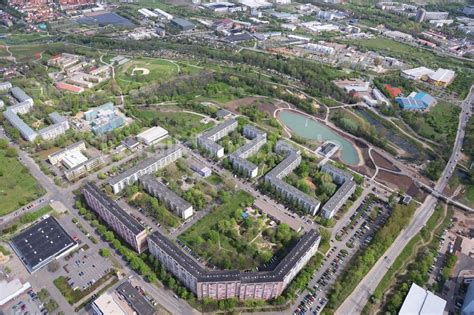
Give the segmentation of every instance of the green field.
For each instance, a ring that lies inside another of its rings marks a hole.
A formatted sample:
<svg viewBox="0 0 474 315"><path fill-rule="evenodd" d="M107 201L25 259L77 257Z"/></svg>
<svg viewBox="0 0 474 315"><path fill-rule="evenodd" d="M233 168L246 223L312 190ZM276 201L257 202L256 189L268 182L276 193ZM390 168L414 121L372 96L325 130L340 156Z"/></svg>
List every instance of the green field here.
<svg viewBox="0 0 474 315"><path fill-rule="evenodd" d="M162 112L155 110L140 110L136 112L135 116L143 121L145 125L152 126L158 125L168 130L171 135L180 139L186 139L213 126L212 121L206 124L200 123L203 117L191 113L175 112Z"/></svg>
<svg viewBox="0 0 474 315"><path fill-rule="evenodd" d="M45 193L44 189L40 186L25 167L14 157L7 157L4 150L0 150L0 198L1 202L0 209L0 216L5 215L28 203L33 200L37 199Z"/></svg>
<svg viewBox="0 0 474 315"><path fill-rule="evenodd" d="M157 59L136 59L119 67L117 71L117 75L116 79L122 90L126 94L131 90L140 88L151 83L158 83L163 82L179 74L180 66L169 61Z"/></svg>
<svg viewBox="0 0 474 315"><path fill-rule="evenodd" d="M470 185L466 187L466 190L463 197L463 201L468 205L472 207L473 205L474 207L474 185Z"/></svg>

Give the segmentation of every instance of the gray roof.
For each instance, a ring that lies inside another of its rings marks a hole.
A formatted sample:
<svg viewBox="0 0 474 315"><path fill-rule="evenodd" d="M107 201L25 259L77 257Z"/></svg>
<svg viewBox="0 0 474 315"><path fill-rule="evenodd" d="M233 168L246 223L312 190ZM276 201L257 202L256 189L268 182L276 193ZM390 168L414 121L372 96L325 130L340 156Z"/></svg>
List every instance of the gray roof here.
<svg viewBox="0 0 474 315"><path fill-rule="evenodd" d="M232 163L232 164L236 164L250 171L254 169L258 168L258 166L241 157L237 155L230 155L229 157Z"/></svg>
<svg viewBox="0 0 474 315"><path fill-rule="evenodd" d="M137 235L144 231L145 229L138 221L126 212L114 201L110 198L104 193L94 184L90 182L86 182L83 188L83 191L86 191L92 195L105 207L123 224L135 235Z"/></svg>
<svg viewBox="0 0 474 315"><path fill-rule="evenodd" d="M49 113L49 117L53 123L54 124L61 123L67 121L67 118L65 116L58 114L60 113L54 112L50 114Z"/></svg>
<svg viewBox="0 0 474 315"><path fill-rule="evenodd" d="M347 179L352 179L353 177L353 175L351 173L344 170L338 168L328 163L325 164L321 166L321 171L331 174L331 175L336 174Z"/></svg>
<svg viewBox="0 0 474 315"><path fill-rule="evenodd" d="M18 102L23 102L32 99L31 97L24 92L21 88L17 87L13 87L10 91L14 98L17 99Z"/></svg>
<svg viewBox="0 0 474 315"><path fill-rule="evenodd" d="M145 175L140 178L140 182L144 185L152 187L153 190L161 191L162 198L165 203L171 203L175 207L176 207L178 212L180 213L186 210L191 207L191 204L182 198L170 189L165 185L159 181L152 175Z"/></svg>
<svg viewBox="0 0 474 315"><path fill-rule="evenodd" d="M212 282L235 281L241 281L246 283L261 282L274 282L281 281L295 265L309 250L319 238L319 234L314 230L311 230L303 235L295 246L291 250L272 271L267 271L243 273L237 270L207 270L203 268L188 256L172 242L158 231L156 231L149 236L151 240L170 256L184 269L192 274L196 278L198 282Z"/></svg>
<svg viewBox="0 0 474 315"><path fill-rule="evenodd" d="M295 148L290 144L287 142L279 139L275 145L275 151L280 154L287 154L291 152L295 152L295 153L299 152L299 150Z"/></svg>
<svg viewBox="0 0 474 315"><path fill-rule="evenodd" d="M187 20L185 19L179 18L175 18L171 21L175 24L183 28L193 28L195 25Z"/></svg>
<svg viewBox="0 0 474 315"><path fill-rule="evenodd" d="M75 148L80 146L84 143L84 145L85 145L84 141L82 139L81 141L74 143L66 147L65 148L51 154L50 157L52 157L63 154L64 152L75 149Z"/></svg>
<svg viewBox="0 0 474 315"><path fill-rule="evenodd" d="M232 114L231 112L225 109L221 109L216 112L216 116L219 118L224 118Z"/></svg>
<svg viewBox="0 0 474 315"><path fill-rule="evenodd" d="M178 146L175 146L175 147L162 153L146 159L142 161L133 167L118 175L108 180L109 185L114 185L142 170L147 168L153 164L166 157L182 149Z"/></svg>
<svg viewBox="0 0 474 315"><path fill-rule="evenodd" d="M120 293L132 308L136 311L138 315L151 315L156 314L156 311L150 303L146 300L144 296L142 296L138 290L129 283L131 282L126 281L119 285L116 290L119 294Z"/></svg>
<svg viewBox="0 0 474 315"><path fill-rule="evenodd" d="M336 206L339 202L341 199L349 197L348 194L356 185L355 181L350 180L346 180L330 199L325 203L324 208L326 211L330 211L331 212L335 210L337 211Z"/></svg>
<svg viewBox="0 0 474 315"><path fill-rule="evenodd" d="M29 139L33 138L37 135L36 131L35 131L24 122L19 116L9 109L4 112L4 117L20 132L23 137Z"/></svg>
<svg viewBox="0 0 474 315"><path fill-rule="evenodd" d="M203 133L201 137L208 138L212 137L221 131L238 122L236 120L232 118L233 119L229 119L209 130Z"/></svg>
<svg viewBox="0 0 474 315"><path fill-rule="evenodd" d="M295 162L295 160L300 158L299 154L295 152L291 152L287 157L270 171L266 174L266 177L270 177L281 178L282 176L282 172L288 168L291 164Z"/></svg>

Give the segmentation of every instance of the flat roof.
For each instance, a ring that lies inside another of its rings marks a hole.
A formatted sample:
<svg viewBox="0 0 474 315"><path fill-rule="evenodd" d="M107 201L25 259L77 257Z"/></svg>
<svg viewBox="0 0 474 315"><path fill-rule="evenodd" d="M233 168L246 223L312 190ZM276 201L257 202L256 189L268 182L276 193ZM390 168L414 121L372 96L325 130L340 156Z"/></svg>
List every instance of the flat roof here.
<svg viewBox="0 0 474 315"><path fill-rule="evenodd" d="M85 147L85 143L82 139L81 141L74 143L68 146L63 149L57 151L49 155L48 158L54 157L62 154L68 151L75 150L76 150L83 146L84 145Z"/></svg>
<svg viewBox="0 0 474 315"><path fill-rule="evenodd" d="M174 205L180 214L182 212L193 206L192 205L174 192L161 182L157 180L154 176L150 175L145 175L140 178L140 180L143 184L148 185L152 187L152 189L159 191L163 195L162 199L166 202L168 201Z"/></svg>
<svg viewBox="0 0 474 315"><path fill-rule="evenodd" d="M138 290L131 285L130 282L126 281L117 287L116 291L121 295L122 295L132 308L136 311L138 315L152 315L156 313L156 311L153 307L138 291Z"/></svg>
<svg viewBox="0 0 474 315"><path fill-rule="evenodd" d="M133 167L121 173L110 179L108 182L110 185L114 185L131 176L139 171L147 168L153 164L166 157L173 154L178 151L182 150L180 146L176 146L162 153L146 159L142 161Z"/></svg>
<svg viewBox="0 0 474 315"><path fill-rule="evenodd" d="M420 67L416 68L404 70L402 72L407 75L417 78L419 78L425 75L430 75L434 73L435 73L435 71L431 69L424 67Z"/></svg>
<svg viewBox="0 0 474 315"><path fill-rule="evenodd" d="M0 280L0 306L1 306L7 303L30 288L31 286L29 282L23 283L17 278L16 278L9 282L6 280Z"/></svg>
<svg viewBox="0 0 474 315"><path fill-rule="evenodd" d="M155 140L164 136L168 135L168 131L162 127L156 126L148 129L138 134L137 137L138 139L142 138L147 141L151 142Z"/></svg>
<svg viewBox="0 0 474 315"><path fill-rule="evenodd" d="M440 68L437 71L431 74L429 74L429 78L432 80L442 82L449 82L454 78L455 74L456 73L452 70Z"/></svg>
<svg viewBox="0 0 474 315"><path fill-rule="evenodd" d="M87 161L87 157L83 155L80 151L68 151L70 152L66 152L62 160L63 164L64 162L68 168L71 169Z"/></svg>
<svg viewBox="0 0 474 315"><path fill-rule="evenodd" d="M103 192L94 184L90 182L86 182L83 189L90 193L92 195L116 217L123 224L135 235L137 235L146 230L138 221L126 212L114 201L110 198Z"/></svg>
<svg viewBox="0 0 474 315"><path fill-rule="evenodd" d="M421 315L443 315L445 306L447 302L443 299L437 296L431 292L421 287L414 283L413 282L407 295L399 312L399 315L412 315L416 314Z"/></svg>
<svg viewBox="0 0 474 315"><path fill-rule="evenodd" d="M128 315L113 298L112 294L108 293L104 293L95 300L94 303L100 310L103 314L112 315Z"/></svg>
<svg viewBox="0 0 474 315"><path fill-rule="evenodd" d="M24 230L12 238L10 244L20 259L24 264L30 273L34 272L47 264L55 258L73 247L77 245L77 244L61 226L54 217L48 215L48 217Z"/></svg>

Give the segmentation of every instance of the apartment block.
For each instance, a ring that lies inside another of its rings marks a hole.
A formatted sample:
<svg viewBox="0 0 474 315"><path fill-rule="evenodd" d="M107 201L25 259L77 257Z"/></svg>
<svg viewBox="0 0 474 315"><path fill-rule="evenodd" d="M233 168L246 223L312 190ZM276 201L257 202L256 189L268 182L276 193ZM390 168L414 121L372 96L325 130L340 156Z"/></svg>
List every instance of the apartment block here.
<svg viewBox="0 0 474 315"><path fill-rule="evenodd" d="M165 185L159 181L152 175L145 175L140 178L140 183L144 189L152 195L157 198L161 201L166 204L167 208L182 218L187 219L192 216L194 212L191 204L182 198L170 189Z"/></svg>
<svg viewBox="0 0 474 315"><path fill-rule="evenodd" d="M147 235L146 230L138 221L123 210L116 202L111 199L94 184L87 182L82 189L83 194L89 207L94 211L117 233L133 248L139 253L143 252L147 247Z"/></svg>
<svg viewBox="0 0 474 315"><path fill-rule="evenodd" d="M205 132L197 138L197 142L198 146L204 149L208 152L215 157L220 158L224 156L224 148L215 142L227 135L238 127L238 122L234 119L229 119L210 130Z"/></svg>
<svg viewBox="0 0 474 315"><path fill-rule="evenodd" d="M202 267L173 243L158 231L151 234L148 240L150 253L159 260L162 265L177 278L200 299L208 298L221 300L231 298L237 298L241 300L256 299L267 300L277 298L316 252L320 241L320 236L315 230L311 230L302 236L298 242L273 270L269 271L247 272L241 272L237 270L207 270Z"/></svg>
<svg viewBox="0 0 474 315"><path fill-rule="evenodd" d="M245 125L243 128L243 132L244 136L251 140L247 143L238 149L233 153L229 155L229 159L232 164L234 169L238 171L239 173L251 178L258 176L258 167L254 164L245 159L256 153L266 142L266 133L255 127L251 125Z"/></svg>
<svg viewBox="0 0 474 315"><path fill-rule="evenodd" d="M333 181L340 186L333 196L326 202L322 208L322 216L328 219L332 218L336 212L340 209L351 196L355 191L357 185L353 180L353 176L350 172L344 171L327 163L321 166L321 171L325 173L329 174L333 177Z"/></svg>
<svg viewBox="0 0 474 315"><path fill-rule="evenodd" d="M10 92L15 99L20 103L27 102L31 104L32 107L33 103L33 99L20 88L18 87L14 87L10 89Z"/></svg>
<svg viewBox="0 0 474 315"><path fill-rule="evenodd" d="M269 172L265 175L264 179L265 183L269 184L276 192L280 196L287 201L297 206L310 214L315 215L320 206L320 201L302 192L295 187L281 180L298 167L301 162L301 157L300 152L295 149L290 145L282 141L278 141L275 148L276 152L282 154L286 154L286 158Z"/></svg>
<svg viewBox="0 0 474 315"><path fill-rule="evenodd" d="M138 181L139 178L144 175L153 173L182 157L183 153L181 146L175 146L175 147L157 155L146 159L139 163L135 166L120 174L112 178L108 182L111 187L112 187L114 194L120 193L124 188Z"/></svg>

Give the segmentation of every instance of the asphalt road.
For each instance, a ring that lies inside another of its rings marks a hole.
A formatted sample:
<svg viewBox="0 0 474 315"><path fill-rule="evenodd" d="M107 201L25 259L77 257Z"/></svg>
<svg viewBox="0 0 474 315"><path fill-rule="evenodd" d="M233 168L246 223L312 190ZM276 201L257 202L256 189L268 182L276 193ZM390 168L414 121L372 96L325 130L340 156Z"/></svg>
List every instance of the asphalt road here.
<svg viewBox="0 0 474 315"><path fill-rule="evenodd" d="M438 199L430 195L425 200L416 212L414 217L407 228L404 229L386 252L376 263L366 276L362 280L352 293L337 310L336 314L346 315L349 314L359 314L369 299L376 287L392 264L394 260L398 257L406 245L422 228L426 223L433 212ZM474 86L472 86L469 94L463 103L459 121L458 129L456 138L451 156L440 178L435 186L435 190L442 191L446 186L456 166L460 154L465 133L465 128L472 110L472 105L474 101Z"/></svg>

